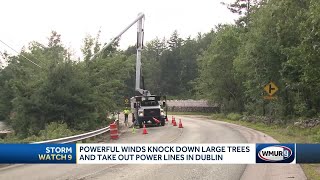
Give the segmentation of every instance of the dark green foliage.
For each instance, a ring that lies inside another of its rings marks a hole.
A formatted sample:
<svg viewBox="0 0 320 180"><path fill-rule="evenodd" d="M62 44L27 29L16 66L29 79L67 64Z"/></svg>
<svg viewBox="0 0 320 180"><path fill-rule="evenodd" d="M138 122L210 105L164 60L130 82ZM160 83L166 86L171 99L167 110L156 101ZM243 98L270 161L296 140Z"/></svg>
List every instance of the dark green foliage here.
<svg viewBox="0 0 320 180"><path fill-rule="evenodd" d="M198 82L198 88L201 96L222 105L221 107L223 111L231 112L240 111L240 113L243 109L243 104L241 88L241 83L237 81L233 67L233 61L236 57L238 53L238 48L240 44L239 31L236 27L232 26L220 26L216 35L208 49L203 54L199 59L199 63L200 67L199 71L200 75Z"/></svg>
<svg viewBox="0 0 320 180"><path fill-rule="evenodd" d="M22 138L33 135L38 135L42 136L43 130L49 124L60 122L66 124L70 129L86 131L107 125L106 116L106 111L113 111L117 109L123 101L123 94L127 93L128 89L124 82L134 70L132 59L113 51L111 56L100 57L89 62L89 59L92 54L91 49L95 52L99 50L99 42L95 39L89 37L85 39L83 50L85 61L79 62L71 61L69 52L61 45L60 35L54 31L49 39L48 47L35 42L30 43L29 52L22 52L17 56L8 57L8 66L0 70L1 97L0 108L1 120L6 120L12 127L18 137ZM42 68L36 67L21 56L22 54L25 56L35 60Z"/></svg>
<svg viewBox="0 0 320 180"><path fill-rule="evenodd" d="M169 40L161 39L156 39L150 42L146 45L142 60L143 66L143 71L145 78L146 89L150 90L153 94L163 94L168 96L168 98L175 99L175 98L184 99L196 98L195 93L196 95L195 83L198 76L198 69L197 58L210 44L214 33L213 31L207 34L198 34L198 38L194 39L189 38L185 39L180 38L178 32L174 31Z"/></svg>
<svg viewBox="0 0 320 180"><path fill-rule="evenodd" d="M231 11L236 13L247 12L242 18L246 19L250 18L245 27L240 24L236 26L225 26L228 28L218 28L217 33L211 45L203 54L199 59L200 69L200 76L198 82L199 93L203 97L219 103L225 112L238 112L245 111L249 114L265 115L277 117L284 117L288 118L297 116L310 117L319 115L320 109L319 87L320 83L319 45L320 41L319 36L319 0L294 0L290 1L282 0L258 1L237 1L230 5ZM278 99L271 101L262 99L267 95L262 88L270 81L274 81L280 89L277 93ZM234 87L228 94L228 87ZM231 98L230 94L234 94L236 98ZM236 33L231 34L230 29ZM249 4L254 6L247 7Z"/></svg>

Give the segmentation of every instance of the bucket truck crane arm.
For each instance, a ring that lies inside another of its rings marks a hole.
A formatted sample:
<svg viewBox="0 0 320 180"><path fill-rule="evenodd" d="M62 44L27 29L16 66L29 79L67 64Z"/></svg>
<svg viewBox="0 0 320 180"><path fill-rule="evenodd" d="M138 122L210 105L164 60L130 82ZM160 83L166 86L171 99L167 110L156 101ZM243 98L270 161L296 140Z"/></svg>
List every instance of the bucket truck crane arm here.
<svg viewBox="0 0 320 180"><path fill-rule="evenodd" d="M143 35L144 37L143 23L145 16L143 13L139 13L138 17L128 26L116 36L107 44L99 51L93 55L90 59L91 60L92 60L98 56L102 52L113 43L120 38L122 34L123 34L129 29L136 23L137 23L137 48L136 67L136 83L135 90L144 96L149 96L152 94L147 90L145 90L140 88L141 78L141 52L143 48Z"/></svg>

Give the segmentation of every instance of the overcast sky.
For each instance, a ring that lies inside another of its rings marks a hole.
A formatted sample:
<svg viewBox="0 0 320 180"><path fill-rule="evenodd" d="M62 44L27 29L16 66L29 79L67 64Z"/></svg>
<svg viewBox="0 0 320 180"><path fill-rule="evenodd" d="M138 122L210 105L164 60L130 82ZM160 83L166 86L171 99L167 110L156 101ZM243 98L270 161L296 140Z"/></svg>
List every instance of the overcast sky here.
<svg viewBox="0 0 320 180"><path fill-rule="evenodd" d="M80 49L84 38L87 34L95 36L100 28L102 32L100 40L103 43L107 42L119 33L136 18L139 12L143 12L146 16L145 21L145 41L149 41L157 37L170 37L173 31L177 30L180 35L184 38L190 35L194 37L200 32L204 33L209 31L220 23L233 23L237 16L233 14L224 6L219 2L232 2L235 0L149 0L50 0L1 0L0 14L1 20L0 39L19 51L25 45L32 41L37 41L46 45L51 31L54 30L61 34L63 43L67 48L71 48L77 58L81 53ZM136 25L135 25L121 37L120 48L124 49L130 45L135 45L136 41ZM1 43L0 45L0 52L6 50L11 54L16 54Z"/></svg>

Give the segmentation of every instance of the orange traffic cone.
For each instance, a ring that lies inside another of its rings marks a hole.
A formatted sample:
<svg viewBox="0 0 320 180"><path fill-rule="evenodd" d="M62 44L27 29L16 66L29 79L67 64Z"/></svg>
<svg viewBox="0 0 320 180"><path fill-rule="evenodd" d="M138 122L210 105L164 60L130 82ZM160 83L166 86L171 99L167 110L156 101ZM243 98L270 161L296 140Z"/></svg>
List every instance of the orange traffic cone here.
<svg viewBox="0 0 320 180"><path fill-rule="evenodd" d="M172 115L172 119L171 123L173 124L174 120L174 117Z"/></svg>
<svg viewBox="0 0 320 180"><path fill-rule="evenodd" d="M145 123L143 126L143 134L148 134L147 130L145 126Z"/></svg>
<svg viewBox="0 0 320 180"><path fill-rule="evenodd" d="M173 122L173 126L177 126L177 124L175 120Z"/></svg>
<svg viewBox="0 0 320 180"><path fill-rule="evenodd" d="M179 127L177 128L183 128L182 122L180 118L179 120Z"/></svg>

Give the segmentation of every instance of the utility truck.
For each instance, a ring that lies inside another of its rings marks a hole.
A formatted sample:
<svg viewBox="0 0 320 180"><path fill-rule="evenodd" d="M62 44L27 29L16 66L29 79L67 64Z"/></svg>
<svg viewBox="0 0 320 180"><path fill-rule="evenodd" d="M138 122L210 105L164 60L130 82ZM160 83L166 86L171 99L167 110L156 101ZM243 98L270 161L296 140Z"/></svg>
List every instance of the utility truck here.
<svg viewBox="0 0 320 180"><path fill-rule="evenodd" d="M144 14L139 14L139 15L135 22L137 22L137 46L136 69L136 79L135 86L136 84L135 90L141 95L135 96L130 99L133 122L141 128L145 124L150 123L154 125L160 125L164 126L167 114L167 111L163 110L166 108L166 97L163 97L155 95L151 95L150 91L145 90L142 76L141 65L141 52L143 48L143 44L144 30L143 26L144 22ZM142 82L143 86L141 89L141 83Z"/></svg>

